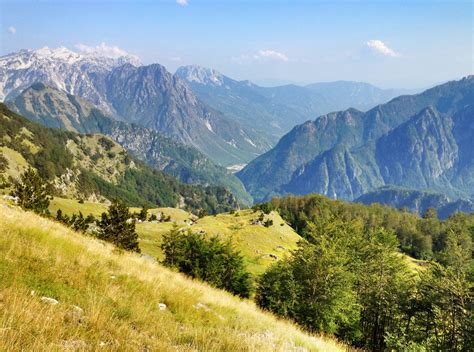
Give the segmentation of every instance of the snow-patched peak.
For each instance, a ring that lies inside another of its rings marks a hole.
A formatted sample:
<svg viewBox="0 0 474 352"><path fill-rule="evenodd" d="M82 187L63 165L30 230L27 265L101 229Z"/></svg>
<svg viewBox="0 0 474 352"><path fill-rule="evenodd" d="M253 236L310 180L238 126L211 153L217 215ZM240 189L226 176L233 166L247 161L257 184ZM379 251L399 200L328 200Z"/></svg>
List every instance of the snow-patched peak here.
<svg viewBox="0 0 474 352"><path fill-rule="evenodd" d="M93 103L109 112L110 108L105 103L97 91L94 81L99 79L116 67L128 64L135 66L141 66L140 60L135 56L127 53L120 48L103 44L93 47L82 45L75 46L78 50L72 50L63 46L56 48L43 47L35 50L29 49L23 50L0 57L0 101L11 99L36 82L42 82L72 94L79 94L86 97Z"/></svg>
<svg viewBox="0 0 474 352"><path fill-rule="evenodd" d="M202 84L207 85L215 85L219 86L224 84L224 76L216 70L211 68L207 68L195 65L185 66L179 67L175 74L176 76L189 82L193 82Z"/></svg>
<svg viewBox="0 0 474 352"><path fill-rule="evenodd" d="M64 64L68 65L81 64L92 64L102 66L107 69L127 63L137 66L141 65L140 60L135 56L122 51L117 52L112 50L107 51L103 50L99 47L93 48L87 46L88 50L83 49L86 46L79 47L80 52L76 52L63 46L56 48L50 48L46 46L39 49L33 50L29 49L23 50L0 57L0 67L8 69L25 69L44 64L55 64L59 65Z"/></svg>

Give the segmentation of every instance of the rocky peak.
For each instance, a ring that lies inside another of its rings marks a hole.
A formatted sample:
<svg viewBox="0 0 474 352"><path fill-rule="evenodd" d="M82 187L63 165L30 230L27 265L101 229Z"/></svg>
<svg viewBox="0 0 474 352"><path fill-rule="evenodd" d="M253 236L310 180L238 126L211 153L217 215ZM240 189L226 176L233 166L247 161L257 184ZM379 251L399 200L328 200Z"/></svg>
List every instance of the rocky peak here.
<svg viewBox="0 0 474 352"><path fill-rule="evenodd" d="M194 65L188 66L183 66L178 69L175 74L178 77L189 82L193 82L198 83L205 85L213 85L220 86L224 84L224 76L217 71L211 68L205 68L200 66Z"/></svg>

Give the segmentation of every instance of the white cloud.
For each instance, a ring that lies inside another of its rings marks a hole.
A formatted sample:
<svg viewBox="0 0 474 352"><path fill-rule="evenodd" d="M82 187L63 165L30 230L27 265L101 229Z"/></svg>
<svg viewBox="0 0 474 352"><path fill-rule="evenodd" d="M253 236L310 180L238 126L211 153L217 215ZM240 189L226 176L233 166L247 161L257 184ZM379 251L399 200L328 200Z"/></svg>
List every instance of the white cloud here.
<svg viewBox="0 0 474 352"><path fill-rule="evenodd" d="M367 46L375 52L384 56L393 57L398 57L401 55L400 54L396 52L385 44L383 41L379 40L369 40L366 44Z"/></svg>
<svg viewBox="0 0 474 352"><path fill-rule="evenodd" d="M283 53L277 51L271 50L259 50L256 55L253 56L257 59L266 58L274 60L287 62L289 60L288 56Z"/></svg>
<svg viewBox="0 0 474 352"><path fill-rule="evenodd" d="M124 50L116 46L110 46L103 42L99 45L95 46L89 46L81 43L75 45L75 48L79 50L82 54L89 55L98 55L107 57L116 58L124 56L127 56L131 55Z"/></svg>
<svg viewBox="0 0 474 352"><path fill-rule="evenodd" d="M16 29L15 27L11 26L7 28L7 30L10 34L15 35L17 30Z"/></svg>
<svg viewBox="0 0 474 352"><path fill-rule="evenodd" d="M179 56L174 56L176 57L171 57L170 60L174 62L181 62L182 60L183 59Z"/></svg>
<svg viewBox="0 0 474 352"><path fill-rule="evenodd" d="M188 4L188 0L176 0L176 3L179 5L183 6L187 6Z"/></svg>
<svg viewBox="0 0 474 352"><path fill-rule="evenodd" d="M239 56L231 58L231 61L239 64L248 63L252 61L262 61L267 60L276 61L287 62L290 60L286 54L273 50L265 49L267 50L260 50L253 54L243 54Z"/></svg>

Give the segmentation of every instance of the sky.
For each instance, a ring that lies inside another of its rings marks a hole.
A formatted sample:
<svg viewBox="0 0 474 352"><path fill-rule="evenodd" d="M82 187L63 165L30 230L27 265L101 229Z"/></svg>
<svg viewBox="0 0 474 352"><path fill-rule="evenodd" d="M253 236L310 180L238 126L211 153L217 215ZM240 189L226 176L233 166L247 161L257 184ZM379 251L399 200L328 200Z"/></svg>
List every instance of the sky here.
<svg viewBox="0 0 474 352"><path fill-rule="evenodd" d="M394 1L240 0L61 0L0 0L0 56L22 49L65 46L75 51L100 50L111 52L127 52L138 56L144 64L160 63L173 73L179 66L193 64L214 68L232 78L240 80L247 79L262 85L297 84L342 80L364 81L386 88L423 88L474 73L474 56L473 1L402 0Z"/></svg>

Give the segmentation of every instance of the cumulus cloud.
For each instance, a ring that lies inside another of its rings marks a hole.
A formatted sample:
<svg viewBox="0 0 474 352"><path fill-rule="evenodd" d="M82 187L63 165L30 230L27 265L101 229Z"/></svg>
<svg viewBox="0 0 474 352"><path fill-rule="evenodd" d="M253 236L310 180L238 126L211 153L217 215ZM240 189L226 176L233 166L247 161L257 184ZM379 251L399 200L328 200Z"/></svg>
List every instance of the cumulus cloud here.
<svg viewBox="0 0 474 352"><path fill-rule="evenodd" d="M187 6L188 4L188 0L176 0L176 3L181 6Z"/></svg>
<svg viewBox="0 0 474 352"><path fill-rule="evenodd" d="M366 44L369 48L375 52L384 56L391 57L398 57L401 55L400 54L396 52L385 44L383 41L379 40L370 40L366 42Z"/></svg>
<svg viewBox="0 0 474 352"><path fill-rule="evenodd" d="M288 56L283 53L277 51L271 50L259 50L254 57L257 59L266 58L274 60L287 62L289 60Z"/></svg>
<svg viewBox="0 0 474 352"><path fill-rule="evenodd" d="M124 56L129 56L130 54L125 51L117 46L110 46L103 42L99 45L95 46L89 46L81 43L75 45L75 48L79 50L82 54L89 55L97 55L114 58L118 58Z"/></svg>
<svg viewBox="0 0 474 352"><path fill-rule="evenodd" d="M242 64L243 63L248 63L254 61L275 61L288 62L289 60L288 56L284 53L268 49L263 50L259 50L252 54L244 54L237 57L232 57L231 60L236 63Z"/></svg>
<svg viewBox="0 0 474 352"><path fill-rule="evenodd" d="M10 34L15 35L17 30L16 29L15 27L11 26L7 28L7 30Z"/></svg>

